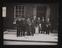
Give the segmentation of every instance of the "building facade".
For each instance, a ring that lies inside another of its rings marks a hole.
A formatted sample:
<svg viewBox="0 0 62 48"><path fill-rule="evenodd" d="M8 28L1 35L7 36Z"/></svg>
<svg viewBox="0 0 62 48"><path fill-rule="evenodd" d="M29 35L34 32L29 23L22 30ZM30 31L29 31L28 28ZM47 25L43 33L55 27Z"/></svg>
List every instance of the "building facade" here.
<svg viewBox="0 0 62 48"><path fill-rule="evenodd" d="M16 29L16 23L14 23L16 18L19 17L26 17L24 18L29 17L31 17L36 16L41 18L44 17L46 22L49 22L53 25L51 27L56 30L58 30L58 4L57 3L45 4L29 4L25 3L27 4L23 3L11 3L13 4L8 3L5 7L6 7L6 17L3 17L3 21L5 30L8 29Z"/></svg>

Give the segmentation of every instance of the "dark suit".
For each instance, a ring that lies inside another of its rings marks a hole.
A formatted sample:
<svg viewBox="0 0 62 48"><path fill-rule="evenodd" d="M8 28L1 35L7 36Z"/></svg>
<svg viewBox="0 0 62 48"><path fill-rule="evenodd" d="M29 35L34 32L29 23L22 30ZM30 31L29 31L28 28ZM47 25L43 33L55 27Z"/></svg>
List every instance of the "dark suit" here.
<svg viewBox="0 0 62 48"><path fill-rule="evenodd" d="M24 21L23 20L19 21L18 20L16 21L17 25L17 36L20 36L20 32L22 37L23 36L25 32L25 28Z"/></svg>
<svg viewBox="0 0 62 48"><path fill-rule="evenodd" d="M21 35L24 36L25 36L25 32L26 28L25 24L25 20L21 20L22 27L21 31Z"/></svg>
<svg viewBox="0 0 62 48"><path fill-rule="evenodd" d="M26 27L27 35L30 35L31 29L31 25L28 25L31 23L28 21L26 21Z"/></svg>
<svg viewBox="0 0 62 48"><path fill-rule="evenodd" d="M39 34L41 30L41 29L39 25L40 23L41 25L41 20L37 20L37 23L39 27Z"/></svg>
<svg viewBox="0 0 62 48"><path fill-rule="evenodd" d="M51 25L48 24L47 31L46 29L46 34L49 34L49 31L51 31Z"/></svg>
<svg viewBox="0 0 62 48"><path fill-rule="evenodd" d="M42 31L46 31L47 30L46 23L47 22L42 22Z"/></svg>
<svg viewBox="0 0 62 48"><path fill-rule="evenodd" d="M35 31L35 25L32 21L31 30L31 35L34 35Z"/></svg>
<svg viewBox="0 0 62 48"><path fill-rule="evenodd" d="M26 25L25 23L26 27L27 35L29 35L30 34L29 27L28 23L26 21Z"/></svg>
<svg viewBox="0 0 62 48"><path fill-rule="evenodd" d="M20 36L21 27L20 23L22 23L18 20L16 21L17 27L17 37Z"/></svg>
<svg viewBox="0 0 62 48"><path fill-rule="evenodd" d="M35 32L35 28L37 24L36 25L37 21L38 20L32 20L31 31L33 36Z"/></svg>

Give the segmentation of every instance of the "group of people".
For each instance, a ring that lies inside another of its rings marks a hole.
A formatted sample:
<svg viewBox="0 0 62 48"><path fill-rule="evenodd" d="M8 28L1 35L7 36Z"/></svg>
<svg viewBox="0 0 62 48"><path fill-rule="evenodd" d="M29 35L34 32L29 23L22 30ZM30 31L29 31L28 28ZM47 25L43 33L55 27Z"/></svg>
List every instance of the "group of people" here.
<svg viewBox="0 0 62 48"><path fill-rule="evenodd" d="M29 18L19 18L19 16L16 22L17 28L17 37L20 36L26 36L24 35L30 36L31 34L33 37L36 32L37 34L40 33L42 33L42 31L47 33L45 34L49 34L50 25L45 22L44 17L43 17L41 21L40 17L33 16L35 17L31 18L27 17Z"/></svg>

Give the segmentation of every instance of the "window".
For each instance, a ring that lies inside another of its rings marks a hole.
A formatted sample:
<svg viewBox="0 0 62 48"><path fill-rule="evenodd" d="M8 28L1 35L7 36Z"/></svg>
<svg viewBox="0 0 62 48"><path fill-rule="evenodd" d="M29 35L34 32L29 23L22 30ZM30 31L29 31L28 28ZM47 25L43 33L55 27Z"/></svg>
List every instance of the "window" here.
<svg viewBox="0 0 62 48"><path fill-rule="evenodd" d="M24 6L22 5L16 5L14 8L14 18L21 17L25 16L24 15Z"/></svg>
<svg viewBox="0 0 62 48"><path fill-rule="evenodd" d="M2 7L2 17L6 17L6 7Z"/></svg>
<svg viewBox="0 0 62 48"><path fill-rule="evenodd" d="M17 17L24 17L24 6L22 5L16 5L14 8L14 20L13 24L16 24Z"/></svg>

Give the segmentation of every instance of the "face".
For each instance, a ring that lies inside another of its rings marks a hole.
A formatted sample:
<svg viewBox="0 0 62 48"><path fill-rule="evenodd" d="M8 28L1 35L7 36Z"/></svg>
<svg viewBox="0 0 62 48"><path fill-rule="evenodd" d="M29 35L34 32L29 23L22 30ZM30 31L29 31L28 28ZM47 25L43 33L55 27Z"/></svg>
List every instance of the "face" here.
<svg viewBox="0 0 62 48"><path fill-rule="evenodd" d="M25 18L22 19L25 20Z"/></svg>
<svg viewBox="0 0 62 48"><path fill-rule="evenodd" d="M22 18L18 18L19 22L21 19Z"/></svg>
<svg viewBox="0 0 62 48"><path fill-rule="evenodd" d="M44 17L43 16L42 21L44 21Z"/></svg>
<svg viewBox="0 0 62 48"><path fill-rule="evenodd" d="M28 20L30 20L29 17Z"/></svg>
<svg viewBox="0 0 62 48"><path fill-rule="evenodd" d="M38 17L38 20L40 20L40 17Z"/></svg>
<svg viewBox="0 0 62 48"><path fill-rule="evenodd" d="M36 16L34 16L34 21L36 18Z"/></svg>
<svg viewBox="0 0 62 48"><path fill-rule="evenodd" d="M50 19L48 17L48 23Z"/></svg>

